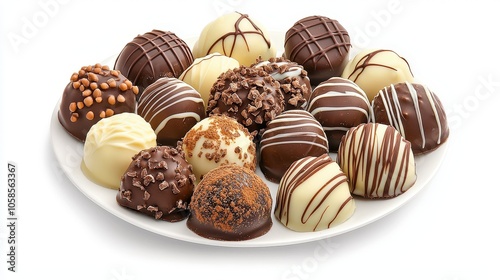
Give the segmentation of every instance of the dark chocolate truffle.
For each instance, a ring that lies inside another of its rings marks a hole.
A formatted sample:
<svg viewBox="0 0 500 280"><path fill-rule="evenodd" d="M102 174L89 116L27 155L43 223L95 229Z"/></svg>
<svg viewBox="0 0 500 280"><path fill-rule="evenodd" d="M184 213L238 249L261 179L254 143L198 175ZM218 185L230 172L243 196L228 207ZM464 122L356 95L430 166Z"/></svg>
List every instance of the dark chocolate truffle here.
<svg viewBox="0 0 500 280"><path fill-rule="evenodd" d="M367 123L370 119L371 106L366 95L362 89L350 80L338 77L333 77L323 82L314 89L308 106L308 110L322 126L328 138L329 148L329 152L337 152L340 141L343 135L351 128L363 123Z"/></svg>
<svg viewBox="0 0 500 280"><path fill-rule="evenodd" d="M165 145L175 146L193 126L205 117L205 107L200 94L191 86L176 78L165 78L159 79L145 89L138 102L137 113L150 123L157 136L158 144Z"/></svg>
<svg viewBox="0 0 500 280"><path fill-rule="evenodd" d="M249 169L235 165L231 164L218 167L207 173L196 187L189 206L191 213L187 221L187 227L197 234L208 239L232 241L239 241L251 239L261 236L268 232L272 225L271 213L272 207L272 198L269 189L262 179Z"/></svg>
<svg viewBox="0 0 500 280"><path fill-rule="evenodd" d="M173 77L178 78L192 63L194 59L191 51L188 45L180 37L169 31L153 30L142 35L137 36L123 48L121 52L116 59L114 68L119 70L139 88L138 98L145 88L161 77Z"/></svg>
<svg viewBox="0 0 500 280"><path fill-rule="evenodd" d="M301 109L305 109L311 94L312 89L308 75L302 66L283 57L279 57L277 58L271 58L265 61L260 61L252 65L252 67L260 68L268 73L276 80L280 83L280 88L284 96L285 106L284 110Z"/></svg>
<svg viewBox="0 0 500 280"><path fill-rule="evenodd" d="M130 165L121 179L121 184L118 192L116 198L119 205L138 211L155 218L171 222L181 221L189 216L188 204L190 203L196 180L193 174L191 165L186 162L184 155L181 149L168 146L157 146L142 151L134 156Z"/></svg>
<svg viewBox="0 0 500 280"><path fill-rule="evenodd" d="M312 85L315 86L331 77L340 76L349 59L349 52L351 47L350 38L348 32L338 21L322 16L310 16L297 21L286 33L284 47L285 47L284 56L289 59L303 66L308 73Z"/></svg>
<svg viewBox="0 0 500 280"><path fill-rule="evenodd" d="M260 69L243 66L238 67L240 68L231 69L221 74L211 89L207 109L207 115L225 115L234 118L246 128L256 140L268 123L284 111L284 99L279 83L266 72Z"/></svg>
<svg viewBox="0 0 500 280"><path fill-rule="evenodd" d="M449 133L449 129L445 112L440 100L429 88L424 85L415 83L404 82L402 83L394 84L384 88L375 97L372 104L373 108L373 121L393 126L399 131L404 138L410 142L414 154L417 155L432 151L441 145L448 139Z"/></svg>
<svg viewBox="0 0 500 280"><path fill-rule="evenodd" d="M259 163L261 170L267 179L272 182L279 182L286 171L294 161L307 156L319 156L328 152L328 142L324 131L320 124L308 111L302 110L290 110L283 113L270 122L262 136L260 144L260 161Z"/></svg>
<svg viewBox="0 0 500 280"><path fill-rule="evenodd" d="M59 121L64 128L73 136L84 143L89 128L102 119L120 113L135 113L136 107L136 96L138 93L138 88L118 71L112 70L106 65L96 64L94 65L84 66L77 72L73 73L68 84L64 90L59 109L58 116Z"/></svg>

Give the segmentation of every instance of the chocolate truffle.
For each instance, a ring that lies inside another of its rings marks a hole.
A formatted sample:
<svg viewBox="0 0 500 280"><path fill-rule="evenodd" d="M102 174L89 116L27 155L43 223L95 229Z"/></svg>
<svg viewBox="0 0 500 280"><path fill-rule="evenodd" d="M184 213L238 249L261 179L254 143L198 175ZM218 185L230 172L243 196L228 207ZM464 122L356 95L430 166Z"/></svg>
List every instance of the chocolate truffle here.
<svg viewBox="0 0 500 280"><path fill-rule="evenodd" d="M68 84L64 90L60 104L58 115L59 121L66 131L77 139L83 142L90 128L100 120L113 115L125 112L134 113L136 109L136 96L138 93L138 88L134 85L118 71L112 70L106 65L96 64L94 65L84 66L77 72L73 73Z"/></svg>
<svg viewBox="0 0 500 280"><path fill-rule="evenodd" d="M350 129L342 139L339 148L336 161L348 178L351 193L366 198L374 199L387 198L392 198L402 194L412 187L416 181L417 177L413 153L411 149L411 143L402 137L401 135L394 127L378 123L366 123Z"/></svg>
<svg viewBox="0 0 500 280"><path fill-rule="evenodd" d="M286 32L284 44L284 56L292 61L296 62L304 67L307 72L313 86L315 86L331 77L340 76L349 59L349 54L351 47L350 38L346 29L336 20L323 16L309 16L298 21Z"/></svg>
<svg viewBox="0 0 500 280"><path fill-rule="evenodd" d="M87 135L84 145L83 151L82 172L91 180L105 187L116 189L120 188L120 181L122 176L127 169L133 156L141 150L156 146L156 135L150 125L141 117L134 113L121 113L101 120L91 127Z"/></svg>
<svg viewBox="0 0 500 280"><path fill-rule="evenodd" d="M337 152L340 141L342 137L346 133L349 128L354 127L362 123L367 123L370 119L371 106L366 95L363 90L352 81L339 77L333 77L319 84L314 90L307 109L318 121L322 126L328 138L329 148L329 152Z"/></svg>
<svg viewBox="0 0 500 280"><path fill-rule="evenodd" d="M366 94L370 102L380 90L389 85L407 81L412 83L414 79L408 61L392 50L380 49L374 50L365 50L356 55L346 66L341 77L351 80L361 87Z"/></svg>
<svg viewBox="0 0 500 280"><path fill-rule="evenodd" d="M445 112L440 100L426 85L404 82L386 87L380 91L373 101L373 121L393 126L400 132L403 137L411 143L412 148L414 155L422 154L434 150L446 141L449 135L449 129Z"/></svg>
<svg viewBox="0 0 500 280"><path fill-rule="evenodd" d="M155 30L137 36L124 47L116 59L114 68L121 71L133 84L139 86L139 92L137 100L145 88L161 77L173 77L178 78L192 63L194 58L188 45L180 38L175 34L169 31Z"/></svg>
<svg viewBox="0 0 500 280"><path fill-rule="evenodd" d="M190 85L199 92L206 106L210 95L210 90L213 85L219 76L221 74L231 69L238 68L240 65L236 59L217 53L213 53L206 56L195 59L191 66L188 67L181 75L179 79Z"/></svg>
<svg viewBox="0 0 500 280"><path fill-rule="evenodd" d="M121 184L116 197L118 204L124 207L132 209L161 220L172 222L180 221L186 218L189 214L188 205L191 200L195 184L195 178L192 172L192 167L186 162L183 152L178 148L167 146L155 146L141 151L134 156L128 168L121 179Z"/></svg>
<svg viewBox="0 0 500 280"><path fill-rule="evenodd" d="M255 172L256 166L256 147L253 138L245 128L233 118L215 115L206 118L195 125L188 131L182 141L182 148L185 153L187 160L193 167L197 180L201 180L202 177L211 170L223 164L235 164L249 169Z"/></svg>
<svg viewBox="0 0 500 280"><path fill-rule="evenodd" d="M294 162L286 172L281 180L278 188L274 213L277 219L288 228L296 231L303 232L318 231L330 228L343 222L350 218L355 210L355 203L349 189L346 176L342 171L336 162L331 159L328 154L324 154L318 157L306 157Z"/></svg>
<svg viewBox="0 0 500 280"><path fill-rule="evenodd" d="M205 117L205 109L203 101L199 93L193 88L187 84L175 78L165 78L159 79L145 89L138 102L137 113L143 117L148 122L149 122L157 135L157 142L162 145L176 146L178 141L182 139L189 130L197 123Z"/></svg>
<svg viewBox="0 0 500 280"><path fill-rule="evenodd" d="M260 159L259 163L261 170L267 179L272 182L279 182L286 171L294 161L307 156L319 156L328 152L328 143L327 138L323 129L319 123L308 111L302 110L290 110L283 113L270 122L262 137L260 144Z"/></svg>
<svg viewBox="0 0 500 280"><path fill-rule="evenodd" d="M283 57L279 57L277 58L271 58L265 61L260 61L252 65L251 67L260 68L268 73L276 80L280 83L280 88L284 96L285 106L284 110L301 109L305 109L311 94L312 90L309 78L306 71L304 70L302 66Z"/></svg>
<svg viewBox="0 0 500 280"><path fill-rule="evenodd" d="M207 115L226 115L236 119L239 123L243 124L256 139L270 121L283 112L284 108L284 97L280 89L280 84L266 72L260 69L243 66L239 66L241 67L229 70L221 74L211 89L209 100L207 107Z"/></svg>
<svg viewBox="0 0 500 280"><path fill-rule="evenodd" d="M260 56L264 59L268 59L275 56L276 51L268 33L262 25L247 15L237 12L232 12L219 17L205 26L193 48L193 54L195 58L203 57L212 53L218 53L237 59L241 65L248 66L255 62Z"/></svg>
<svg viewBox="0 0 500 280"><path fill-rule="evenodd" d="M272 226L271 212L272 208L272 198L269 189L262 179L249 169L231 164L232 165L224 165L210 171L196 187L189 207L191 214L187 221L187 227L195 233L205 238L216 240L235 241L241 241L256 238L267 233Z"/></svg>

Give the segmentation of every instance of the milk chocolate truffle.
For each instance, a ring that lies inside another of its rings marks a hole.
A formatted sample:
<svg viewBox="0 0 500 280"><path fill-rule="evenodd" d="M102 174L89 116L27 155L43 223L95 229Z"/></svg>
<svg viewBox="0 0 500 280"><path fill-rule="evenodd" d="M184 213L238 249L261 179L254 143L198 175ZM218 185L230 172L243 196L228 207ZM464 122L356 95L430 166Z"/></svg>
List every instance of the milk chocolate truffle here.
<svg viewBox="0 0 500 280"><path fill-rule="evenodd" d="M238 68L240 65L236 59L217 53L213 53L206 56L195 59L191 66L188 67L181 75L179 79L187 83L199 92L206 106L210 95L210 90L213 85L219 76L221 74L231 69Z"/></svg>
<svg viewBox="0 0 500 280"><path fill-rule="evenodd" d="M83 142L90 128L100 120L113 115L125 112L134 113L136 109L136 96L138 93L138 88L134 85L118 71L112 70L106 65L96 64L94 65L84 66L77 72L73 73L68 84L63 93L58 114L59 121L66 131L77 139Z"/></svg>
<svg viewBox="0 0 500 280"><path fill-rule="evenodd" d="M311 94L312 89L308 75L302 66L283 57L279 57L277 58L271 58L265 61L260 61L252 65L251 67L260 68L268 73L276 80L280 83L280 88L284 96L285 106L284 110L301 109L305 109Z"/></svg>
<svg viewBox="0 0 500 280"><path fill-rule="evenodd" d="M118 204L124 207L132 209L153 217L157 219L171 222L175 222L183 220L189 215L188 205L191 200L195 184L195 178L192 172L192 167L186 161L183 153L181 149L168 146L155 146L141 151L134 156L128 168L121 179L121 184L116 197Z"/></svg>
<svg viewBox="0 0 500 280"><path fill-rule="evenodd" d="M284 111L284 96L280 89L280 84L265 71L253 67L239 66L241 67L229 70L221 74L211 89L207 109L207 115L226 115L236 119L239 123L243 124L256 139L262 132L268 123Z"/></svg>
<svg viewBox="0 0 500 280"><path fill-rule="evenodd" d="M272 198L268 187L254 172L246 168L232 164L221 166L210 171L196 187L189 208L191 213L187 221L187 227L196 234L208 239L230 241L242 241L256 238L268 232L272 226L271 212L272 208Z"/></svg>
<svg viewBox="0 0 500 280"><path fill-rule="evenodd" d="M218 53L237 59L241 65L249 66L259 58L268 59L275 56L276 51L268 33L262 25L247 15L237 12L232 12L219 17L205 26L193 48L193 54L195 58L200 58L212 53Z"/></svg>
<svg viewBox="0 0 500 280"><path fill-rule="evenodd" d="M446 141L449 135L449 129L445 112L440 100L426 85L404 82L386 87L380 91L373 101L373 121L390 125L395 127L401 134L404 138L410 142L414 154L418 155L434 150Z"/></svg>
<svg viewBox="0 0 500 280"><path fill-rule="evenodd" d="M260 144L260 159L259 163L261 170L267 179L272 182L279 182L286 171L294 161L307 156L319 156L328 152L328 141L323 129L319 123L308 111L302 110L290 110L283 113L270 122L262 137Z"/></svg>
<svg viewBox="0 0 500 280"><path fill-rule="evenodd" d="M349 59L349 54L351 47L350 38L346 29L336 20L323 16L309 16L298 21L286 32L284 44L284 56L292 61L296 62L304 67L307 72L313 86L315 86L331 77L340 76Z"/></svg>
<svg viewBox="0 0 500 280"><path fill-rule="evenodd" d="M416 181L417 176L413 153L411 149L411 143L402 137L401 135L394 127L378 123L359 124L357 127L351 128L343 138L340 144L337 156L337 162L349 180L350 190L352 194L371 199L392 198L402 194L412 187Z"/></svg>
<svg viewBox="0 0 500 280"><path fill-rule="evenodd" d="M339 77L333 77L319 84L314 90L307 109L318 121L322 126L328 138L329 148L329 152L337 152L340 141L342 137L346 133L349 128L354 127L362 123L367 123L370 119L371 106L366 95L362 89L350 80Z"/></svg>
<svg viewBox="0 0 500 280"><path fill-rule="evenodd" d="M91 180L105 187L116 189L120 187L121 177L127 169L133 156L142 150L156 146L156 135L150 125L141 117L134 113L123 113L99 120L88 132L84 145L83 152L83 159L81 167L84 174Z"/></svg>
<svg viewBox="0 0 500 280"><path fill-rule="evenodd" d="M349 62L342 73L342 77L351 80L361 87L371 102L375 96L380 90L389 85L407 81L412 83L414 79L408 61L391 50L381 49L377 49L375 50L366 50L359 53L351 60Z"/></svg>
<svg viewBox="0 0 500 280"><path fill-rule="evenodd" d="M201 180L202 177L211 170L221 165L228 164L235 164L246 168L255 171L256 167L256 147L253 138L243 126L234 119L229 117L216 115L205 118L190 129L186 134L182 141L182 148L185 153L187 160L193 167L197 180Z"/></svg>
<svg viewBox="0 0 500 280"><path fill-rule="evenodd" d="M137 113L150 123L157 136L157 142L162 145L176 146L178 141L182 139L189 130L197 123L205 117L205 109L203 101L199 93L192 87L178 79L165 77L159 79L145 89L138 102Z"/></svg>
<svg viewBox="0 0 500 280"><path fill-rule="evenodd" d="M188 45L180 38L175 34L169 31L155 30L137 36L124 47L116 59L114 68L121 71L125 77L132 81L133 84L139 86L139 92L137 100L145 88L161 77L173 77L178 78L192 63L194 58Z"/></svg>
<svg viewBox="0 0 500 280"><path fill-rule="evenodd" d="M355 203L349 189L346 176L342 171L336 162L331 159L328 154L324 154L318 157L306 157L294 162L286 172L281 180L278 188L274 213L277 219L288 228L295 231L304 232L318 231L330 228L334 226L342 223L351 217L355 210Z"/></svg>

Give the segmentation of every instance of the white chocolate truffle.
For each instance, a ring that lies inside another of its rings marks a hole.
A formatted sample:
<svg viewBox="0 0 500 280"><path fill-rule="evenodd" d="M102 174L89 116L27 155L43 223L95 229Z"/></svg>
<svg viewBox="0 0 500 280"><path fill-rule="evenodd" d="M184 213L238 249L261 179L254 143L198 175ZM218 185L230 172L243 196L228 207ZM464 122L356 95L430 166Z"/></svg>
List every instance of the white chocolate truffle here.
<svg viewBox="0 0 500 280"><path fill-rule="evenodd" d="M249 169L255 172L256 166L256 148L252 137L246 128L234 119L230 117L219 115L214 115L204 119L191 128L186 134L182 143L182 148L185 154L187 160L192 166L198 183L206 173L219 166L225 164L235 164Z"/></svg>
<svg viewBox="0 0 500 280"><path fill-rule="evenodd" d="M341 76L354 82L364 91L371 102L380 90L389 85L407 81L408 82L413 82L414 78L409 65L405 59L392 50L379 49L375 50L366 50L358 54L351 60L347 64Z"/></svg>
<svg viewBox="0 0 500 280"><path fill-rule="evenodd" d="M140 151L151 147L156 146L156 135L150 124L145 121L141 116L133 113L121 113L102 119L90 128L85 140L83 153L82 170L89 179L105 187L116 189L120 188L121 177L127 169L134 155Z"/></svg>
<svg viewBox="0 0 500 280"><path fill-rule="evenodd" d="M249 66L257 61L260 57L264 60L275 57L276 51L268 33L262 26L247 15L236 12L232 12L221 16L205 26L193 48L193 57L199 58L215 52L234 58L242 65Z"/></svg>
<svg viewBox="0 0 500 280"><path fill-rule="evenodd" d="M359 124L357 127L351 128L343 138L340 144L337 156L337 162L348 178L351 192L352 194L367 198L391 198L400 195L413 186L417 178L415 161L410 142L404 139L401 135L394 127L378 123Z"/></svg>
<svg viewBox="0 0 500 280"><path fill-rule="evenodd" d="M318 231L330 228L334 226L342 223L351 217L356 208L354 200L350 193L346 175L342 171L336 162L331 159L328 154L317 157L306 157L296 161L292 164L283 177L280 182L277 194L275 211L274 214L279 221L288 228L295 231L304 232Z"/></svg>
<svg viewBox="0 0 500 280"><path fill-rule="evenodd" d="M210 94L210 89L217 80L220 75L230 69L236 68L240 66L238 61L236 59L217 53L212 53L202 57L196 58L192 64L178 78L191 86L200 93L206 107Z"/></svg>

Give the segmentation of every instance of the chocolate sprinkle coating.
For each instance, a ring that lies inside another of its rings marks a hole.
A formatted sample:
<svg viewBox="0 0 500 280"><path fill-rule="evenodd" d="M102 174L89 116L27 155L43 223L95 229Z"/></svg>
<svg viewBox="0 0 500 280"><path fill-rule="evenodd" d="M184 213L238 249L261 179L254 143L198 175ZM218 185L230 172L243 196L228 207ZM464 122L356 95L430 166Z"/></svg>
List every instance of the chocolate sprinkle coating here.
<svg viewBox="0 0 500 280"><path fill-rule="evenodd" d="M216 81L210 91L210 95L207 107L207 116L218 115L225 115L234 118L246 128L256 140L263 131L268 123L283 112L284 108L284 97L280 89L280 84L266 72L262 70L244 66L240 66L239 68L231 69L221 74Z"/></svg>
<svg viewBox="0 0 500 280"><path fill-rule="evenodd" d="M297 21L286 33L284 45L285 49L284 56L289 59L303 66L308 73L312 85L315 86L331 77L340 76L349 58L349 53L351 46L349 34L345 28L337 21L324 16L310 16Z"/></svg>
<svg viewBox="0 0 500 280"><path fill-rule="evenodd" d="M183 220L189 215L188 204L190 203L196 180L193 174L191 165L187 163L184 158L184 154L181 149L168 146L157 146L141 151L133 157L129 167L121 179L121 184L116 199L119 205L138 211L155 218L171 222L175 222Z"/></svg>
<svg viewBox="0 0 500 280"><path fill-rule="evenodd" d="M61 124L72 136L84 143L88 132L92 126L102 119L120 113L134 113L136 109L136 96L138 93L138 88L117 70L112 70L107 66L98 63L94 65L83 66L79 71L72 74L69 82L64 90L62 97L58 114L58 119Z"/></svg>
<svg viewBox="0 0 500 280"><path fill-rule="evenodd" d="M254 64L251 67L262 69L269 74L280 83L280 88L284 96L285 104L284 110L301 109L305 109L312 92L312 89L308 75L302 66L283 57L277 57L275 58L271 58L267 61L263 61L260 59Z"/></svg>
<svg viewBox="0 0 500 280"><path fill-rule="evenodd" d="M129 80L139 87L139 92L137 99L139 98L145 88L161 77L173 77L178 78L192 63L194 59L191 51L186 42L170 31L153 30L142 35L136 36L131 42L127 43L117 58L115 62L114 68L121 71Z"/></svg>
<svg viewBox="0 0 500 280"><path fill-rule="evenodd" d="M272 225L271 213L272 207L272 198L269 189L262 179L252 171L246 168L231 164L221 166L207 173L195 189L190 205L191 214L187 221L187 227L197 234L208 239L234 241L248 240L261 236L268 232Z"/></svg>

